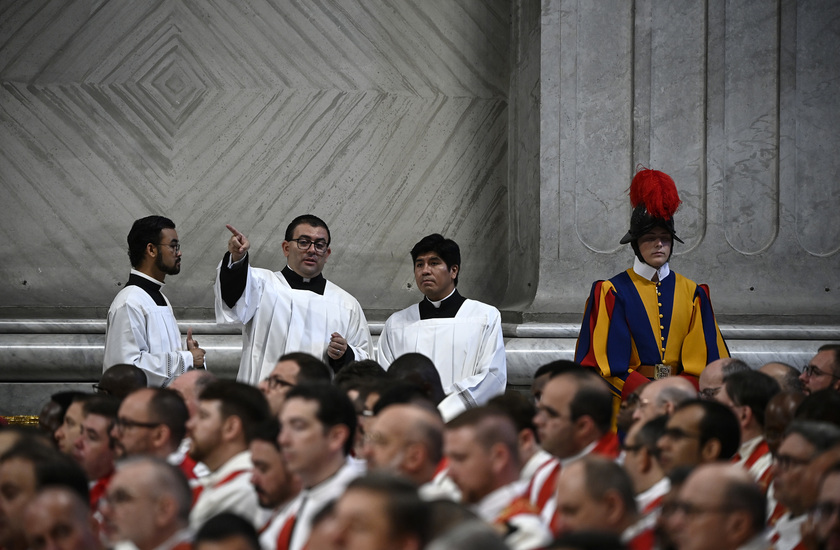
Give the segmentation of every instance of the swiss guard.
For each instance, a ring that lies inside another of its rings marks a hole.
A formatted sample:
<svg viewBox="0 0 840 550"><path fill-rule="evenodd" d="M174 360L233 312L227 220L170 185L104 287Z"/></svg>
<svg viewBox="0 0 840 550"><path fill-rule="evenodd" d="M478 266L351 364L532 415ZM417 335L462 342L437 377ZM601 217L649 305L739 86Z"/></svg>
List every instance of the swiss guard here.
<svg viewBox="0 0 840 550"><path fill-rule="evenodd" d="M662 171L642 169L633 178L629 194L633 209L629 229L619 243L630 244L635 254L633 267L605 281L595 281L588 299L576 348L575 362L598 369L616 396L624 397L649 380L678 375L687 376L697 386L697 378L708 363L722 357L729 357L729 351L720 333L711 304L708 286L697 283L671 270L669 263L676 242L684 243L676 234L673 215L681 203L674 180Z"/></svg>

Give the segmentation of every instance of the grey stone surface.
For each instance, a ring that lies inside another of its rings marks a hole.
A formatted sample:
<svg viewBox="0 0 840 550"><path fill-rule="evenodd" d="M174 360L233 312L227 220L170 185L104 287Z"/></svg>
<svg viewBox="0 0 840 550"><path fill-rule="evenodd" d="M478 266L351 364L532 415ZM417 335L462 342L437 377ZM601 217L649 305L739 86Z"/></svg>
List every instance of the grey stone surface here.
<svg viewBox="0 0 840 550"><path fill-rule="evenodd" d="M675 177L683 202L675 223L685 245L676 247L672 268L710 286L717 314L759 349L787 326L813 326L818 338L780 338L766 349L802 359L808 347L835 338L840 302L840 156L840 5L834 0L778 2L622 0L526 0L474 2L360 0L293 3L276 0L225 2L45 2L0 0L0 200L5 214L0 220L0 320L0 380L86 380L97 372L102 326L108 305L128 277L124 238L133 219L155 212L174 218L184 245L183 271L165 289L181 320L193 320L224 370L235 364L236 335L212 325L212 281L227 238L223 224L230 221L252 239L254 265L282 268L281 235L290 217L308 210L325 218L333 228L334 246L325 275L355 294L375 322L419 299L407 252L420 236L437 231L457 239L463 247L462 293L497 305L505 315L512 372L518 385L543 358L569 355L591 283L630 267L633 253L617 242L626 230L630 211L626 190L638 164L663 170Z"/></svg>

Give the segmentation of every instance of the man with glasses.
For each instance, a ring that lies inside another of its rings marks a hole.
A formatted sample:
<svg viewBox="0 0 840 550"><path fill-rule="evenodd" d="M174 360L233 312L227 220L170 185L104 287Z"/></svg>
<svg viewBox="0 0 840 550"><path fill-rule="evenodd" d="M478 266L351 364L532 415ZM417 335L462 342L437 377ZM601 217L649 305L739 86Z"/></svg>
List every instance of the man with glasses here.
<svg viewBox="0 0 840 550"><path fill-rule="evenodd" d="M658 441L659 461L666 475L679 466L694 466L700 464L731 459L738 449L740 440L740 428L734 413L726 406L714 401L693 400L682 403L667 421L665 432Z"/></svg>
<svg viewBox="0 0 840 550"><path fill-rule="evenodd" d="M665 432L668 417L663 415L644 422L637 422L629 430L622 446L624 453L623 465L633 483L638 509L642 515L655 517L660 511L664 495L670 491L671 485L658 460L657 442Z"/></svg>
<svg viewBox="0 0 840 550"><path fill-rule="evenodd" d="M840 393L840 344L828 344L820 347L817 354L812 358L809 364L803 369L800 379L804 386L803 391L807 396L817 391L829 388Z"/></svg>
<svg viewBox="0 0 840 550"><path fill-rule="evenodd" d="M390 316L386 322L379 339L378 362L385 368L405 353L420 353L430 358L438 371L446 396L438 405L444 420L448 421L470 408L486 404L491 398L504 392L507 379L506 358L499 311L493 306L462 297L456 289L462 261L458 243L437 233L422 238L411 250L416 286L425 295L422 301Z"/></svg>
<svg viewBox="0 0 840 550"><path fill-rule="evenodd" d="M811 509L811 522L813 526L813 531L820 548L827 550L840 550L840 463L835 462L828 470L821 481L816 505Z"/></svg>
<svg viewBox="0 0 840 550"><path fill-rule="evenodd" d="M278 418L287 392L301 382L322 382L331 383L331 370L324 362L309 354L300 352L295 352L282 355L270 375L260 382L259 387L267 399L273 416Z"/></svg>
<svg viewBox="0 0 840 550"><path fill-rule="evenodd" d="M723 386L724 379L728 376L737 372L752 370L749 366L741 360L727 357L710 362L704 369L699 378L699 384L700 398L713 401Z"/></svg>
<svg viewBox="0 0 840 550"><path fill-rule="evenodd" d="M180 468L189 480L198 477L195 472L196 462L178 450L186 433L186 424L189 419L188 410L182 398L174 390L158 388L143 388L128 395L121 403L111 434L115 442L114 446L117 457L144 455L160 458Z"/></svg>
<svg viewBox="0 0 840 550"><path fill-rule="evenodd" d="M697 398L697 392L694 386L686 377L674 376L653 381L643 386L639 394L639 402L633 414L633 421L643 423L662 415L671 415L680 403Z"/></svg>
<svg viewBox="0 0 840 550"><path fill-rule="evenodd" d="M679 550L711 550L762 549L768 547L764 538L766 500L761 490L743 469L727 464L708 464L697 468L687 479L679 494L679 500L670 504L675 508L672 519L676 545Z"/></svg>
<svg viewBox="0 0 840 550"><path fill-rule="evenodd" d="M169 301L161 292L166 275L175 275L180 272L181 264L180 242L173 221L161 216L149 216L135 221L127 237L130 261L132 268L128 281L112 302L108 312L103 371L116 364L134 364L146 373L149 385L165 387L177 376L190 368L203 368L205 352L192 337L192 330L187 330L186 349L182 348L180 333Z"/></svg>
<svg viewBox="0 0 840 550"><path fill-rule="evenodd" d="M277 272L250 266L250 242L246 236L230 225L226 226L232 234L228 242L228 250L218 268L215 290L216 322L243 324L243 350L237 380L255 385L270 375L280 356L293 352L305 352L325 361L336 371L353 360L368 359L371 354L371 337L363 310L354 297L322 276L322 270L331 253L329 229L323 220L313 215L303 215L294 219L287 227L282 247L288 265Z"/></svg>
<svg viewBox="0 0 840 550"><path fill-rule="evenodd" d="M789 427L774 459L772 468L774 472L774 496L778 503L787 510L775 523L770 532L770 540L778 550L794 549L802 540L801 526L806 521L815 495L809 493L809 485L806 481L808 469L819 455L840 443L840 428L826 422L795 420Z"/></svg>

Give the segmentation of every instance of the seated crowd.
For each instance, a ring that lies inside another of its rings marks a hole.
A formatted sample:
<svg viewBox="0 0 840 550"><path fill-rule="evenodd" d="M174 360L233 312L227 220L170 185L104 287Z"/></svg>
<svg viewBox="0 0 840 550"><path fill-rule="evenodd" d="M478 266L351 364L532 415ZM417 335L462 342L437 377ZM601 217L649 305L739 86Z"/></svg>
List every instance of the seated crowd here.
<svg viewBox="0 0 840 550"><path fill-rule="evenodd" d="M284 354L259 387L217 378L207 369L188 370L166 388L148 387L142 370L121 364L106 371L92 393L63 392L44 407L41 430L7 426L0 429L0 546L1 550L49 549L358 549L362 550L596 548L715 548L840 548L840 345L824 346L798 378L789 366L773 363L754 369L734 358L710 362L698 380L674 375L627 388L619 409L607 384L594 370L566 360L545 364L534 373L532 397L510 390L445 422L438 406L446 398L431 360L417 353L397 358L387 372L372 360L357 361L337 370L305 353Z"/></svg>

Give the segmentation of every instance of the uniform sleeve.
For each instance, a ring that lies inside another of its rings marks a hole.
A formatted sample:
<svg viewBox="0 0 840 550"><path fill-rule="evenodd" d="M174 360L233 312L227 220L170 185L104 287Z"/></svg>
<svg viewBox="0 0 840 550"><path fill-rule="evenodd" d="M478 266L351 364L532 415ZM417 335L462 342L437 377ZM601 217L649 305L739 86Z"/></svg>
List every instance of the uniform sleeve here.
<svg viewBox="0 0 840 550"><path fill-rule="evenodd" d="M626 318L623 301L618 300L614 286L608 281L597 281L593 285L586 307L576 348L575 361L583 365L599 369L603 377L626 377L630 364L638 364L638 360L633 361L634 354L632 336Z"/></svg>
<svg viewBox="0 0 840 550"><path fill-rule="evenodd" d="M389 366L396 358L394 357L390 342L389 320L386 322L383 328L378 341L377 358L377 362L387 371Z"/></svg>
<svg viewBox="0 0 840 550"><path fill-rule="evenodd" d="M173 379L193 365L192 354L188 351L175 351L151 354L146 330L157 330L148 326L148 320L143 310L130 303L125 303L109 311L106 333L105 353L103 364L103 372L115 364L130 364L141 368L146 374L149 386L166 386Z"/></svg>
<svg viewBox="0 0 840 550"><path fill-rule="evenodd" d="M498 311L494 309L492 318L487 326L476 365L476 373L457 382L453 386L453 391L438 406L445 422L449 421L465 410L487 403L492 397L504 393L507 381L506 358L500 315Z"/></svg>
<svg viewBox="0 0 840 550"><path fill-rule="evenodd" d="M728 348L720 333L712 307L708 289L705 285L697 285L694 295L693 309L688 331L683 343L681 354L681 359L684 371L698 377L707 364L715 360L730 356Z"/></svg>
<svg viewBox="0 0 840 550"><path fill-rule="evenodd" d="M354 356L353 360L358 361L369 359L373 356L372 345L372 340L368 324L363 310L358 302L355 302L353 310L347 330L347 334L343 334L349 346L352 350Z"/></svg>

